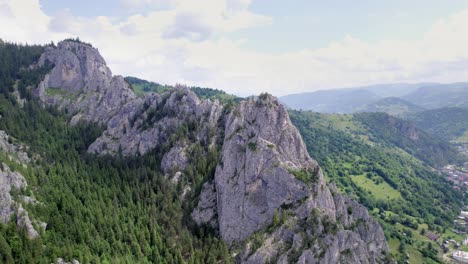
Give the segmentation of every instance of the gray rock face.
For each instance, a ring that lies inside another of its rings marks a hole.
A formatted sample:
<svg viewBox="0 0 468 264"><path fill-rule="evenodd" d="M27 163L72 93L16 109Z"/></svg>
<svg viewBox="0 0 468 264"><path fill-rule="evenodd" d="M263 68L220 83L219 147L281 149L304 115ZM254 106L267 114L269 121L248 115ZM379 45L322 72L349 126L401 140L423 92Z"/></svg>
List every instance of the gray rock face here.
<svg viewBox="0 0 468 264"><path fill-rule="evenodd" d="M89 45L72 41L62 41L55 47L48 47L39 59L38 66L43 66L47 64L54 65L50 73L47 74L44 79L35 90L34 93L41 101L48 105L54 105L66 110L73 114L72 125L81 120L97 122L105 124L109 118L115 115L123 105L136 98L133 92L122 76L113 76L110 70L101 56L98 51Z"/></svg>
<svg viewBox="0 0 468 264"><path fill-rule="evenodd" d="M68 262L61 258L58 258L56 262L56 264L80 264L80 262L75 259L74 259L70 262Z"/></svg>
<svg viewBox="0 0 468 264"><path fill-rule="evenodd" d="M39 235L32 224L32 222L27 211L22 206L21 202L14 200L11 194L11 190L21 190L27 187L26 179L18 171L12 171L8 165L0 161L0 223L5 223L9 222L12 215L16 213L17 219L17 226L19 228L24 226L29 237L33 239ZM13 139L3 131L0 131L0 151L8 155L9 160L21 164L26 167L26 164L30 162L28 155L24 151L29 147L13 143ZM26 203L39 203L34 197L24 196L20 196L21 200Z"/></svg>
<svg viewBox="0 0 468 264"><path fill-rule="evenodd" d="M256 231L269 224L275 212L282 206L292 205L304 198L311 196L312 191L304 182L297 180L290 170L318 170L317 163L310 158L296 128L291 124L286 110L271 97L264 100L242 102L227 118L224 144L223 142L222 164L217 167L215 177L216 188L218 199L219 228L222 236L228 243L235 241L242 241ZM333 208L332 198L329 192L325 192L320 196L324 208ZM317 182L317 187L324 186L324 180L321 176Z"/></svg>
<svg viewBox="0 0 468 264"><path fill-rule="evenodd" d="M328 186L316 161L310 157L299 133L292 124L285 108L272 96L262 95L256 100L251 99L240 102L234 109L224 109L217 101L201 100L188 88L181 86L162 94L154 94L138 99L121 77L113 77L99 53L88 45L65 40L55 48L49 48L41 57L39 65L45 65L47 60L55 65L36 90L36 96L46 104L58 106L67 110L73 116L72 124L82 120L97 122L107 127L102 135L88 147L88 152L100 155L120 153L127 156L145 154L156 148L163 154L161 168L165 174L172 176L175 183L183 176L181 171L191 163L190 151L197 146L203 146L204 151L222 145L221 155L213 180L203 185L198 204L191 216L199 225L206 224L218 229L223 239L233 247L245 241L237 257L239 263L264 263L272 261L283 263L384 263L388 248L381 228L362 206L337 192L334 186ZM251 243L252 236L261 236L261 243ZM185 186L182 197L190 190L190 186Z"/></svg>
<svg viewBox="0 0 468 264"><path fill-rule="evenodd" d="M30 220L28 212L24 209L23 209L22 205L18 203L17 207L18 206L16 214L17 216L17 226L19 227L24 226L28 235L29 238L33 239L39 236L38 232L35 229L32 224L32 221Z"/></svg>
<svg viewBox="0 0 468 264"><path fill-rule="evenodd" d="M11 215L16 211L16 204L12 197L11 198L10 192L13 188L18 190L26 188L27 184L25 179L20 173L11 171L9 167L5 164L1 163L2 168L0 170L0 223L7 223L10 219Z"/></svg>
<svg viewBox="0 0 468 264"><path fill-rule="evenodd" d="M25 146L20 145L11 143L12 139L8 134L3 131L0 130L0 151L1 151L9 155L10 160L14 160L19 163L25 164L30 162L30 158L28 156L25 152L28 148Z"/></svg>
<svg viewBox="0 0 468 264"><path fill-rule="evenodd" d="M144 98L139 98L128 103L114 116L108 121L106 131L88 149L89 153L106 154L114 154L120 151L125 155L144 154L153 149L164 145L173 137L177 137L178 133L182 133L196 129L196 135L193 143L198 142L204 145L214 145L216 138L217 123L222 113L222 108L217 101L200 101L196 95L187 87L178 87L173 90L160 95L154 94ZM168 152L162 164L165 174L176 167L183 169L187 163L187 158L183 141Z"/></svg>
<svg viewBox="0 0 468 264"><path fill-rule="evenodd" d="M163 172L167 175L175 170L184 170L186 166L189 162L186 151L187 151L187 147L188 146L179 144L173 147L172 147L170 151L165 154L161 162L161 168Z"/></svg>
<svg viewBox="0 0 468 264"><path fill-rule="evenodd" d="M215 229L218 225L217 218L217 206L216 204L217 200L217 196L214 184L207 182L203 185L199 200L197 208L196 207L191 216L198 225L204 224L208 224Z"/></svg>
<svg viewBox="0 0 468 264"><path fill-rule="evenodd" d="M385 261L385 255L388 249L382 229L375 220L370 217L364 207L346 197L340 195L333 186L329 187L326 183L317 162L311 159L297 130L291 123L286 110L272 96L262 96L257 100L244 101L226 117L225 136L223 144L221 162L217 168L213 185L205 185L200 196L199 204L192 214L193 219L198 223L218 224L219 231L223 239L230 244L247 240L254 234L261 236L262 245L258 248L253 248L249 242L238 256L238 261L244 263L264 263L275 260L279 263L377 263ZM283 219L272 229L273 218L278 219L278 215Z"/></svg>
<svg viewBox="0 0 468 264"><path fill-rule="evenodd" d="M1 163L0 176L0 223L5 223L9 222L12 215L16 213L17 219L17 224L18 228L24 226L29 238L33 239L37 237L38 233L33 226L27 211L23 209L21 203L15 201L11 195L11 191L14 189L19 190L23 189L27 187L27 183L25 179L21 174L17 172L13 172L5 163Z"/></svg>

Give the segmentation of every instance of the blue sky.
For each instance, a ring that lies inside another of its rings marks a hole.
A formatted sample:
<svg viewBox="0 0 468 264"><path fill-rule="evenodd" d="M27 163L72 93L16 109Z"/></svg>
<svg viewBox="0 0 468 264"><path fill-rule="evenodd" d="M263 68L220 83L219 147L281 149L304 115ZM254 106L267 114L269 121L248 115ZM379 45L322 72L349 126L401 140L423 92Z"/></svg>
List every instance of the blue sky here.
<svg viewBox="0 0 468 264"><path fill-rule="evenodd" d="M239 36L249 38L252 43L248 47L253 48L266 47L273 51L291 51L295 49L310 48L319 48L325 46L330 42L341 38L346 35L351 35L366 41L375 42L384 39L414 39L420 37L437 19L445 17L464 8L468 8L468 1L458 0L443 1L437 0L393 0L389 1L379 0L374 1L368 0L354 0L350 1L342 0L319 1L315 0L294 0L288 1L288 6L284 5L285 1L277 0L260 0L253 2L252 9L259 13L274 16L274 22L268 29L260 28L242 31Z"/></svg>
<svg viewBox="0 0 468 264"><path fill-rule="evenodd" d="M307 0L132 0L104 1L14 0L0 0L0 37L7 40L32 43L44 43L78 36L98 48L115 74L132 75L167 84L181 83L218 88L241 95L245 95L267 91L277 95L296 92L392 82L449 82L468 81L468 71L461 67L468 62L468 1L462 0L439 1L433 0L390 1L336 0L325 1Z"/></svg>
<svg viewBox="0 0 468 264"><path fill-rule="evenodd" d="M252 2L250 8L252 12L272 17L274 22L270 25L256 28L249 28L227 35L233 39L243 38L249 40L243 45L247 48L264 52L288 52L308 48L319 48L325 46L330 42L349 35L371 42L375 42L384 39L416 39L422 36L436 20L445 17L458 11L468 8L468 0L452 0L448 1L434 0L397 0L387 1L355 0L351 1L341 0L318 1L314 0L289 0L285 6L285 0L257 0ZM132 14L144 14L150 10L144 8L127 9L125 5L112 0L95 1L91 0L72 1L54 0L41 0L44 12L50 15L54 15L64 9L69 9L73 15L88 17L103 16L113 17L120 19Z"/></svg>

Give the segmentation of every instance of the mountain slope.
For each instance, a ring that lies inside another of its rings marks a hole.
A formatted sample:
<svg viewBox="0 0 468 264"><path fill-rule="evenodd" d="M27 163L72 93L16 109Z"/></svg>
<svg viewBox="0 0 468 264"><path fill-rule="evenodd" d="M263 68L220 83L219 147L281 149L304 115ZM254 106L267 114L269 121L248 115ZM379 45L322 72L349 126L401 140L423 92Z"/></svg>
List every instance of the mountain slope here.
<svg viewBox="0 0 468 264"><path fill-rule="evenodd" d="M443 84L429 83L421 83L419 84L385 84L362 87L328 90L306 93L288 95L280 97L280 100L290 108L298 110L299 109L325 113L348 113L374 111L382 111L391 114L398 114L410 111L418 111L424 109L433 109L447 107L468 107L468 83Z"/></svg>
<svg viewBox="0 0 468 264"><path fill-rule="evenodd" d="M431 134L439 138L449 141L464 143L468 143L468 138L464 140L461 139L464 135L468 133L468 108L442 108L438 109L429 110L411 114L408 114L405 118L412 121L419 127Z"/></svg>
<svg viewBox="0 0 468 264"><path fill-rule="evenodd" d="M367 134L372 136L372 140L400 148L428 164L432 166L437 167L450 163L459 163L459 158L457 152L449 143L434 137L417 128L414 123L402 120L383 113L360 113L353 116L355 120L366 126L367 130Z"/></svg>
<svg viewBox="0 0 468 264"><path fill-rule="evenodd" d="M33 218L48 223L46 228L30 247L26 237L0 224L0 253L17 261L30 262L34 260L49 263L61 257L67 260L77 259L82 262L201 263L229 262L264 263L278 259L284 262L349 263L380 263L386 261L388 249L382 229L365 208L326 183L317 162L311 159L297 130L290 122L287 111L270 95L262 95L256 100L233 101L202 100L189 88L180 86L163 93L137 97L122 77L112 75L97 51L89 45L75 40L68 40L45 49L35 69L51 66L34 89L35 99L24 101L21 108L13 96L0 97L1 128L28 145L35 158L33 167L21 170L42 205L24 204ZM208 219L209 226L203 224L195 215L210 216L204 209L214 213ZM19 241L31 249L28 254L14 241ZM213 191L217 194L215 204L210 196Z"/></svg>
<svg viewBox="0 0 468 264"><path fill-rule="evenodd" d="M162 85L157 83L144 80L134 77L124 77L125 81L129 84L135 93L139 96L144 96L149 93L158 93L160 94L175 88L174 86L166 85ZM194 87L187 87L191 90L201 99L208 99L213 100L217 99L222 102L226 102L230 100L238 101L241 99L233 95L228 94L221 90L208 88Z"/></svg>
<svg viewBox="0 0 468 264"><path fill-rule="evenodd" d="M399 256L404 263L406 259L406 253L397 251L401 242L407 245L410 263L419 263L431 261L423 256L422 249L416 246L418 240L426 243L430 240L423 237L415 240L416 236L408 237L409 234L417 234L422 228L429 229L433 232L441 232L443 237L451 236L441 231L452 226L452 222L459 212L464 201L462 194L454 190L449 182L440 175L436 174L423 162L403 150L385 134L379 136L374 134L379 132L368 126L368 119L363 123L352 115L332 115L301 111L290 111L291 120L297 126L303 137L309 152L323 167L325 176L342 190L366 206L378 220L382 224L393 253ZM391 133L401 133L411 137L416 135L409 129L400 129ZM383 114L369 114L366 119L378 116ZM376 117L375 122L379 122L383 120ZM427 147L428 151L437 145Z"/></svg>
<svg viewBox="0 0 468 264"><path fill-rule="evenodd" d="M387 97L371 103L358 108L357 112L383 112L395 116L403 116L401 115L422 111L425 109L402 99L395 97Z"/></svg>

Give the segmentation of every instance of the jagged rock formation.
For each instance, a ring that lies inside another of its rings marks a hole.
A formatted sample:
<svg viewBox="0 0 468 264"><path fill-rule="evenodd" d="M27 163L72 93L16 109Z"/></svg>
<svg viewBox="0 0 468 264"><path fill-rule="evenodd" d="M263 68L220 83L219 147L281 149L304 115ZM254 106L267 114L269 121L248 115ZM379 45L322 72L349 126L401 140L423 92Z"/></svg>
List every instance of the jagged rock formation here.
<svg viewBox="0 0 468 264"><path fill-rule="evenodd" d="M218 102L200 101L196 95L186 87L178 87L171 91L160 95L156 94L142 99L140 98L126 104L118 114L111 118L107 124L107 128L103 135L94 142L89 148L89 152L100 154L114 154L120 151L125 155L133 155L137 153L142 155L155 148L164 144L179 131L184 130L197 130L197 135L193 140L208 145L214 144L217 123L223 109ZM167 153L173 157L179 159L178 166L183 169L186 158L178 149L183 146L174 146L176 149ZM169 164L172 160L166 158L162 166L167 174L174 166L174 164Z"/></svg>
<svg viewBox="0 0 468 264"><path fill-rule="evenodd" d="M254 234L260 236L261 246L254 249L250 243L241 250L237 260L247 263L263 263L276 260L282 263L296 262L303 263L369 263L384 262L384 253L388 250L382 230L378 223L370 217L364 207L346 197L341 196L334 187L329 188L318 165L308 154L297 129L291 124L286 110L272 96L262 96L257 100L243 101L226 119L226 126L221 161L216 170L214 183L204 186L198 207L192 215L197 223L218 224L219 231L224 240L230 244L247 240ZM283 219L275 224L273 219L278 217Z"/></svg>
<svg viewBox="0 0 468 264"><path fill-rule="evenodd" d="M207 224L214 228L218 228L217 209L217 196L214 184L211 182L207 182L203 185L199 200L198 205L192 213L192 217L198 225Z"/></svg>
<svg viewBox="0 0 468 264"><path fill-rule="evenodd" d="M33 239L37 237L38 233L34 227L27 211L22 206L19 200L15 201L11 193L14 190L24 190L27 186L27 181L20 173L11 169L7 164L0 162L0 223L6 223L10 221L12 215L15 214L18 228L23 227L24 226L29 237ZM3 131L0 131L0 152L4 153L10 161L27 166L26 164L30 162L30 157L23 151L27 149L27 147L9 142L14 140ZM21 200L26 203L38 203L34 197L26 196L20 196ZM38 223L41 225L45 225L45 223Z"/></svg>
<svg viewBox="0 0 468 264"><path fill-rule="evenodd" d="M18 190L24 189L27 187L27 183L24 177L19 173L11 170L9 166L3 163L1 163L2 168L0 170L0 223L5 223L9 222L12 215L16 213L16 219L18 228L24 226L29 237L33 239L37 237L38 233L33 226L27 211L23 209L22 204L14 200L10 192L15 189Z"/></svg>
<svg viewBox="0 0 468 264"><path fill-rule="evenodd" d="M11 216L16 210L15 202L13 200L10 193L11 190L14 189L18 190L26 188L27 186L26 180L24 178L20 173L11 171L11 170L6 164L2 163L2 167L0 170L0 222L5 223L9 221Z"/></svg>
<svg viewBox="0 0 468 264"><path fill-rule="evenodd" d="M18 163L20 163L25 164L30 162L30 158L28 156L25 152L28 148L25 146L11 143L13 140L8 134L3 131L0 131L0 151L7 154L8 155L10 160L14 160Z"/></svg>
<svg viewBox="0 0 468 264"><path fill-rule="evenodd" d="M46 75L44 79L35 90L34 94L41 99L41 101L48 105L54 105L66 110L73 115L72 124L82 120L97 122L105 124L109 118L115 115L125 103L126 103L136 98L128 84L125 82L122 76L113 76L110 70L97 50L86 44L74 41L62 41L55 47L49 46L39 59L38 66L54 65L51 71Z"/></svg>
<svg viewBox="0 0 468 264"><path fill-rule="evenodd" d="M17 217L17 226L19 227L24 226L28 235L28 237L32 239L36 238L39 234L38 233L35 229L29 216L28 212L24 209L20 203L17 204L17 209L16 213Z"/></svg>
<svg viewBox="0 0 468 264"><path fill-rule="evenodd" d="M318 165L308 154L299 132L291 123L286 109L278 103L277 99L269 95L261 95L257 100L251 99L243 101L233 108L224 108L218 101L200 100L188 87L178 87L166 93L149 95L143 98L137 98L126 84L117 77L113 77L97 51L88 45L67 41L46 50L38 65L44 65L46 60L56 65L36 90L36 95L46 104L56 105L69 111L75 123L78 119L99 122L107 128L100 137L88 147L88 152L100 155L111 154L142 155L156 148L163 153L161 165L163 172L175 182L179 181L186 166L192 162L188 152L197 144L207 149L221 147L221 156L213 179L203 185L198 204L191 216L199 224L207 224L219 230L221 237L234 248L238 248L237 261L245 263L263 263L275 260L280 263L373 263L384 262L388 249L381 227L368 214L364 207L337 192L333 186L328 186ZM190 190L190 186L185 186L183 196Z"/></svg>

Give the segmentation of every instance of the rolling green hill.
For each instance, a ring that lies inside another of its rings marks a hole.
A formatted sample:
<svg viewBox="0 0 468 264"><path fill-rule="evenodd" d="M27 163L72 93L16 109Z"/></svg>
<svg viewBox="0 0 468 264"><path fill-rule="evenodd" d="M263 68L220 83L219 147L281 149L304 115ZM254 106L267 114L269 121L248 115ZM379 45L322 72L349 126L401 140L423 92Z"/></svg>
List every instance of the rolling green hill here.
<svg viewBox="0 0 468 264"><path fill-rule="evenodd" d="M399 258L405 255L398 251L399 245L405 243L405 252L410 252L410 263L425 263L430 260L423 256L426 249L420 246L421 242L427 243L428 239L423 236L416 236L424 224L427 229L445 234L443 230L449 230L464 201L463 195L452 188L451 184L440 175L432 171L430 167L445 161L445 157L439 160L433 158L428 154L435 150L442 155L452 156L452 150L442 141L435 141L422 131L415 130L408 123L384 114L365 114L345 115L323 114L304 111L290 111L291 119L300 131L311 155L323 166L326 176L344 192L355 197L370 210L383 226L394 253ZM412 142L416 131L421 142ZM416 235L410 239L402 234L410 232Z"/></svg>

